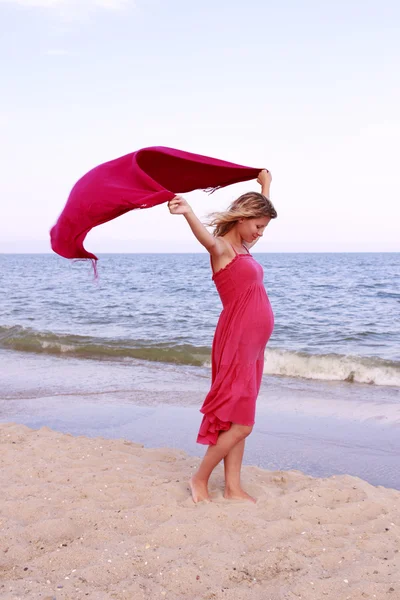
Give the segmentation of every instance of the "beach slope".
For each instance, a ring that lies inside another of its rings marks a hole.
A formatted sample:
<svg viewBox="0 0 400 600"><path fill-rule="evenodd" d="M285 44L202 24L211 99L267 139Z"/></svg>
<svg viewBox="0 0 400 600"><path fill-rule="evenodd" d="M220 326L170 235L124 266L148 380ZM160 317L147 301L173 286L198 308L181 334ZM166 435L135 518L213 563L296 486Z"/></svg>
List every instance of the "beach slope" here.
<svg viewBox="0 0 400 600"><path fill-rule="evenodd" d="M373 486L358 478L345 475L314 479L298 471L268 471L248 466L243 469L243 484L247 491L258 498L257 505L223 500L223 471L218 469L210 484L213 503L194 505L189 495L187 481L200 460L175 449L148 449L128 441L81 437L58 433L47 428L33 430L21 425L0 425L0 594L1 599L88 599L251 600L257 599L276 600L333 600L400 599L400 491Z"/></svg>

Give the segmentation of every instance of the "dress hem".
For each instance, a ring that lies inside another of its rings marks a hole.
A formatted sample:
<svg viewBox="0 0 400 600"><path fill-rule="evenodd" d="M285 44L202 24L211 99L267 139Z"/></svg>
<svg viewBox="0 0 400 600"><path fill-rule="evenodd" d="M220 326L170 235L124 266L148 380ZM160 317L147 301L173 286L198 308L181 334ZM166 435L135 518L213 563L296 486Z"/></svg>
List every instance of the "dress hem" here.
<svg viewBox="0 0 400 600"><path fill-rule="evenodd" d="M231 421L223 421L214 413L205 413L200 408L200 411L204 416L196 442L205 445L216 445L220 431L229 431L232 424L235 424L245 426L254 426L255 422L247 423L238 423ZM204 433L200 433L203 429Z"/></svg>

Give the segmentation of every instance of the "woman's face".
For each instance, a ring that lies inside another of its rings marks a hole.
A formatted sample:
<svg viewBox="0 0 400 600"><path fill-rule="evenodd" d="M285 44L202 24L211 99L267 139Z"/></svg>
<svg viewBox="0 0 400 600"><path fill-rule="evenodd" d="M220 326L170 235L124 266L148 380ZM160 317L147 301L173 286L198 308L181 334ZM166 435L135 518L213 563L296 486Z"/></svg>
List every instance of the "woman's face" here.
<svg viewBox="0 0 400 600"><path fill-rule="evenodd" d="M262 217L258 218L251 218L243 219L243 221L237 223L237 229L243 241L249 243L253 243L257 239L262 236L266 227L270 221L270 217Z"/></svg>

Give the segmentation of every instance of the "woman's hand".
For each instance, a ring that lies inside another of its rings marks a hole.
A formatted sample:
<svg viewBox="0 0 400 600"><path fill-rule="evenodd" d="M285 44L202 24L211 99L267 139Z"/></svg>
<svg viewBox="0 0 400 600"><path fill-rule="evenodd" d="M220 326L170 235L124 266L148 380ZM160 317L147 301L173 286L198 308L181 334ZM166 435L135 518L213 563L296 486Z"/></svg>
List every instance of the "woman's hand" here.
<svg viewBox="0 0 400 600"><path fill-rule="evenodd" d="M261 186L267 186L271 184L272 178L271 174L268 170L264 169L258 174L257 181Z"/></svg>
<svg viewBox="0 0 400 600"><path fill-rule="evenodd" d="M177 195L168 202L168 207L171 214L175 214L184 215L184 216L197 240L211 253L215 249L217 242L216 238L208 231L195 214L187 202L184 197Z"/></svg>
<svg viewBox="0 0 400 600"><path fill-rule="evenodd" d="M192 210L190 206L185 199L181 196L178 195L168 202L168 207L171 214L175 214L186 215L192 212Z"/></svg>

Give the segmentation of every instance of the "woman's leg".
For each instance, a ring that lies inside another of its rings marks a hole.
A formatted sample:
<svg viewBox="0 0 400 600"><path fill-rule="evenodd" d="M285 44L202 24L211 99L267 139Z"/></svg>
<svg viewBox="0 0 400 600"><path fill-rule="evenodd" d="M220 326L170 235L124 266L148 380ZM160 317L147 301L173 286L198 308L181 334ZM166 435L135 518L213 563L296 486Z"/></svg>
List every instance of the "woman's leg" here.
<svg viewBox="0 0 400 600"><path fill-rule="evenodd" d="M193 499L195 503L200 501L209 499L208 488L208 481L211 474L214 469L218 464L230 451L234 446L243 440L251 433L253 427L234 424L232 424L229 430L221 432L215 445L210 445L197 472L193 476L190 481L190 485Z"/></svg>
<svg viewBox="0 0 400 600"><path fill-rule="evenodd" d="M228 499L245 499L256 503L256 500L242 489L240 479L241 468L245 446L245 439L243 439L234 446L224 458L225 486L224 497Z"/></svg>

